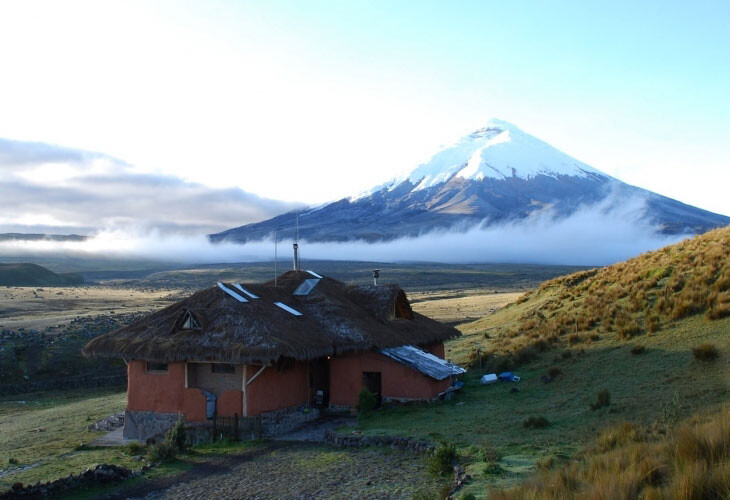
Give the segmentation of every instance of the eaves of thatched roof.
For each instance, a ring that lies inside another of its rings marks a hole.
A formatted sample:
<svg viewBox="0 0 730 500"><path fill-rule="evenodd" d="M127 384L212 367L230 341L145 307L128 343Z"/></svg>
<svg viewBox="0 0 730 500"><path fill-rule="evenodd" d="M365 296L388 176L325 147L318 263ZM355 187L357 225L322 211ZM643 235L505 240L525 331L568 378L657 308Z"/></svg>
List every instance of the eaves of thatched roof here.
<svg viewBox="0 0 730 500"><path fill-rule="evenodd" d="M82 349L85 356L118 357L166 362L179 361L213 361L233 363L269 363L283 357L305 360L341 354L350 351L380 349L408 344L423 346L461 335L457 330L412 311L403 291L398 285L352 286L324 276L308 295L293 295L294 290L306 279L313 277L304 271L290 271L277 279L277 283L243 284L244 288L258 298L240 302L217 286L204 289L176 303L116 331L94 338ZM188 314L192 315L198 328L184 330L183 325ZM277 306L275 302L280 302L302 313L299 317ZM229 290L237 291L233 284L224 284Z"/></svg>

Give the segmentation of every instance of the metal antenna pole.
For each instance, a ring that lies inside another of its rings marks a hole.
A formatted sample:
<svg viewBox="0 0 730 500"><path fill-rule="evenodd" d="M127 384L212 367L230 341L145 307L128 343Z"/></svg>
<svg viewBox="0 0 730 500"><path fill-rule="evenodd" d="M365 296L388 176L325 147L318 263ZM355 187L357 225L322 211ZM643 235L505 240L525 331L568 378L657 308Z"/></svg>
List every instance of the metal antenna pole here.
<svg viewBox="0 0 730 500"><path fill-rule="evenodd" d="M275 252L274 267L274 271L275 277L274 275L275 287L277 284L277 274L278 276L277 269L277 262L278 258L277 249L277 231L274 232L275 240Z"/></svg>

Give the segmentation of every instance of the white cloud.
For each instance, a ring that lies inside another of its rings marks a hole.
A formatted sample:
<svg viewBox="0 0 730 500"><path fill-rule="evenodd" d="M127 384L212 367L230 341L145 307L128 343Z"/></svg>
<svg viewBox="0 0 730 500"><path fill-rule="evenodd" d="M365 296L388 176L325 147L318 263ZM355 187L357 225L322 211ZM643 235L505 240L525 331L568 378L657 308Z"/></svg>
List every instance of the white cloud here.
<svg viewBox="0 0 730 500"><path fill-rule="evenodd" d="M0 139L0 232L76 232L84 234L103 229L119 229L133 232L145 229L154 229L161 233L179 233L196 234L219 231L244 224L269 218L296 207L297 205L266 199L237 188L212 188L168 175L144 173L121 161L105 155L51 145Z"/></svg>
<svg viewBox="0 0 730 500"><path fill-rule="evenodd" d="M607 265L680 240L685 236L660 236L644 219L645 200L637 198L619 203L610 197L602 203L581 209L568 217L556 218L550 213L543 213L520 221L483 228L474 228L465 232L433 232L414 238L406 238L384 243L370 244L358 241L343 243L316 243L304 241L300 243L302 259L362 260L388 262L421 261L456 263L526 263L582 265ZM17 241L0 242L0 255L66 255L128 259L152 259L185 263L207 263L269 261L274 257L274 243L269 240L241 245L228 243L212 244L204 236L165 235L157 231L135 232L108 230L98 233L86 242ZM286 261L291 251L291 241L279 242L279 257Z"/></svg>

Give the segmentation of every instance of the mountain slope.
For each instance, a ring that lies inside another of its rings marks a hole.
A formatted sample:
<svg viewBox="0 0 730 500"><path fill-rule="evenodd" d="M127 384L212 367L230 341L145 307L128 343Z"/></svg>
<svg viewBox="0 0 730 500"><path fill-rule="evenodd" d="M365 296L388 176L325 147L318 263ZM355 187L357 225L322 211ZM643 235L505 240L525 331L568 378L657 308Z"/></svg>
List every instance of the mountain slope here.
<svg viewBox="0 0 730 500"><path fill-rule="evenodd" d="M414 236L437 229L464 229L481 223L488 225L503 221L523 219L537 213L546 212L555 217L565 217L584 207L608 200L615 204L626 204L628 200L641 199L645 206L645 217L663 234L701 233L713 228L730 224L730 218L693 207L648 191L625 184L561 152L540 140L503 121L493 120L486 126L444 149L406 176L393 180L357 197L347 198L300 213L299 227L302 237L309 241L345 241L349 240L386 241L405 236ZM211 235L210 240L243 242L268 238L277 230L281 238L294 235L295 213L289 213L262 222L250 224Z"/></svg>
<svg viewBox="0 0 730 500"><path fill-rule="evenodd" d="M83 279L79 275L73 274L57 274L44 267L35 264L27 263L12 263L8 264L0 264L0 286L71 286L83 283Z"/></svg>

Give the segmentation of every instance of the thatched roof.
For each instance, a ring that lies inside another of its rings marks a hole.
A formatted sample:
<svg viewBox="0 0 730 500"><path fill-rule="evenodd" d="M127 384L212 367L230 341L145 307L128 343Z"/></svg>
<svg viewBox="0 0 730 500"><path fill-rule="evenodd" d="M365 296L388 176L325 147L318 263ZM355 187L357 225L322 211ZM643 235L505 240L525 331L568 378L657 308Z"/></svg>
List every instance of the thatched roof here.
<svg viewBox="0 0 730 500"><path fill-rule="evenodd" d="M241 303L217 286L210 287L125 327L91 340L82 351L85 356L120 357L167 362L188 360L239 363L269 363L283 357L305 360L352 351L378 349L408 344L423 346L461 335L457 330L412 311L405 294L398 285L352 286L324 276L308 295L292 295L303 280L315 278L305 271L289 271L277 279L277 287L271 282L261 284L245 283L242 287L260 298L250 299L232 284L223 285L249 300ZM277 306L274 302L280 302L302 313L299 317ZM188 315L192 316L197 328L185 330L184 325Z"/></svg>

